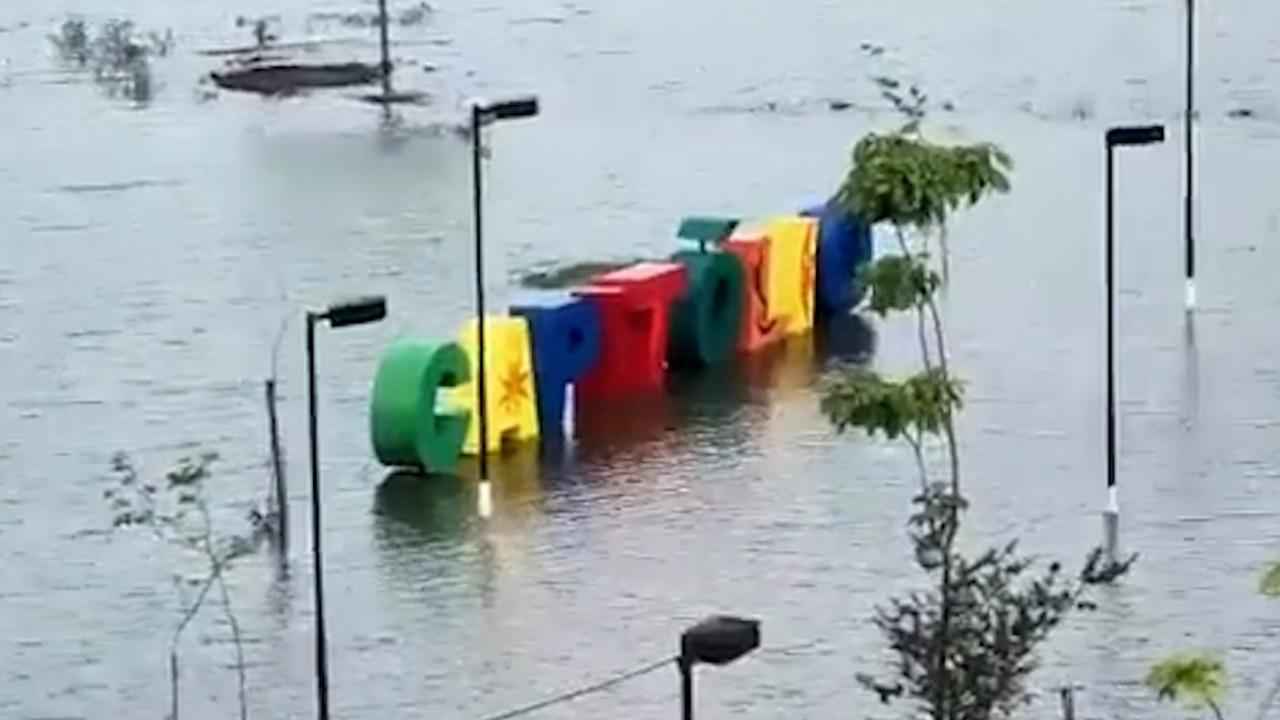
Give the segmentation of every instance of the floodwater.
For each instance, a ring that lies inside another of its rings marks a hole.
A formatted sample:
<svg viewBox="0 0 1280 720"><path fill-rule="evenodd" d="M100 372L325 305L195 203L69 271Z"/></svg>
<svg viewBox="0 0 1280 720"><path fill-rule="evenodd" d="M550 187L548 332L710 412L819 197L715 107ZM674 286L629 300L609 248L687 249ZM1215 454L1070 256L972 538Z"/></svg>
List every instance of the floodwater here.
<svg viewBox="0 0 1280 720"><path fill-rule="evenodd" d="M680 628L712 611L759 616L769 651L698 676L701 717L812 718L886 714L852 679L880 667L882 642L868 618L888 593L921 585L902 531L915 478L902 447L831 432L818 412L814 378L833 355L903 369L916 347L909 321L852 320L719 375L681 380L670 397L579 420L587 432L561 457L516 454L498 464L494 518L476 519L473 484L393 478L371 458L366 408L379 352L400 335L451 336L469 308L469 168L466 141L435 126L460 120L463 98L537 91L543 114L493 132L487 205L491 287L500 303L516 273L552 262L667 254L682 213L771 214L823 197L838 182L854 139L895 122L870 78L886 74L919 83L940 105L928 129L938 138L1000 141L1018 161L1012 193L956 218L946 311L956 368L971 383L961 430L971 543L1021 537L1030 550L1073 562L1098 542L1103 499L1102 133L1110 123L1167 123L1169 144L1124 152L1118 163L1120 478L1124 544L1143 556L1124 584L1099 594L1100 611L1073 619L1047 653L1036 716L1057 714L1054 685L1079 681L1082 717L1165 718L1139 681L1151 660L1180 647L1221 652L1232 672L1228 715L1250 717L1274 670L1280 608L1253 593L1263 561L1280 557L1280 356L1276 168L1280 165L1280 8L1248 0L1206 3L1200 35L1200 310L1188 321L1181 308L1182 2L1130 0L957 2L611 2L441 3L429 24L393 31L401 85L435 92L436 104L383 128L377 110L336 94L277 102L195 92L197 78L216 64L196 49L244 42L234 7L215 2L7 0L0 8L0 716L8 718L160 717L167 710L166 650L181 604L173 579L200 564L139 532L113 532L101 495L111 454L126 450L152 477L199 448L222 453L211 485L222 529L235 530L267 484L267 436L261 389L277 338L295 534L289 575L280 579L267 553L242 562L229 577L247 642L252 717L305 719L314 713L301 312L350 293L385 293L391 316L380 325L321 332L319 358L330 661L335 718L481 718L673 653ZM176 31L175 54L155 61L156 96L138 108L59 68L45 38L70 10ZM236 693L228 631L211 607L184 641L184 718L231 717ZM678 708L674 669L542 711L545 718L670 717ZM303 32L307 11L349 8L288 0L279 11L289 38ZM314 28L361 39L348 53L375 58L372 31ZM830 98L853 101L850 111L831 112Z"/></svg>

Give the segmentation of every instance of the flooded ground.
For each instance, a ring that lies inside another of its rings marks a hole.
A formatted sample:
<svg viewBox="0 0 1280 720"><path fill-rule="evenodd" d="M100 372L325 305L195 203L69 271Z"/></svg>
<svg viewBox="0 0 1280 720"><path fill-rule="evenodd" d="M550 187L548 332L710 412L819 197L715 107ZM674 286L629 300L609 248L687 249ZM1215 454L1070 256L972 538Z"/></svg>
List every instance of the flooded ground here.
<svg viewBox="0 0 1280 720"><path fill-rule="evenodd" d="M629 407L624 423L598 418L567 457L544 465L527 453L503 461L493 520L476 520L471 486L429 486L388 475L370 457L366 407L378 355L396 336L452 334L469 308L469 165L465 142L435 124L458 121L463 97L537 91L544 114L495 133L489 179L490 280L500 299L514 274L553 262L666 254L684 212L785 213L832 190L858 135L894 122L870 78L887 74L916 82L955 111L934 113L932 134L1002 142L1018 161L1013 193L957 219L947 311L958 368L972 382L962 430L972 541L1020 536L1031 549L1072 561L1098 542L1103 495L1102 132L1112 122L1160 122L1181 135L1182 3L1104 0L1081 3L809 2L441 3L428 23L394 32L400 85L437 92L437 104L381 129L376 110L336 94L277 102L197 93L195 81L217 63L195 50L247 41L236 14L279 11L287 34L303 33L308 12L350 9L317 3L270 8L131 0L108 4L10 0L0 5L0 591L0 714L7 718L159 717L167 709L166 650L179 605L173 574L199 568L140 533L109 534L101 494L111 454L123 449L154 475L196 446L224 455L213 482L221 522L232 528L265 489L267 446L261 387L282 322L289 318L279 359L297 541L286 580L261 556L231 576L248 646L253 717L313 716L301 311L349 293L386 293L392 312L383 325L321 333L319 364L333 701L338 718L478 718L671 653L682 626L712 610L761 616L767 647L823 642L700 674L698 703L703 717L818 718L882 713L852 682L854 672L875 670L881 641L868 620L876 601L919 582L903 534L913 467L900 447L832 434L818 412L813 381L831 352L897 368L914 356L911 325L846 322L816 345L800 341L720 376L682 382L673 399ZM1151 658L1180 647L1220 650L1233 670L1229 716L1251 712L1273 670L1280 611L1252 593L1263 560L1280 556L1280 357L1276 168L1280 155L1278 8L1232 0L1208 6L1201 31L1201 309L1188 324L1181 309L1180 144L1124 153L1119 165L1121 472L1124 542L1143 556L1132 576L1056 641L1039 687L1078 680L1084 717L1165 718L1139 683ZM176 32L174 54L154 62L155 98L140 109L57 67L47 39L69 10ZM185 642L185 718L227 717L236 697L226 630L209 613ZM546 711L545 718L665 717L677 711L674 670ZM336 28L361 42L334 53L376 59L373 32ZM1050 694L1036 714L1057 712Z"/></svg>

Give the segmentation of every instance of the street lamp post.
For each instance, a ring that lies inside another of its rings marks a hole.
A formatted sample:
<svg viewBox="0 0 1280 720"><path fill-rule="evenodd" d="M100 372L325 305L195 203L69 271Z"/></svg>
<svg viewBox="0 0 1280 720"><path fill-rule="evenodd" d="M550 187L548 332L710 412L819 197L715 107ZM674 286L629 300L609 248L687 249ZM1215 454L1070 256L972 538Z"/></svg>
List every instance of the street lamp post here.
<svg viewBox="0 0 1280 720"><path fill-rule="evenodd" d="M482 181L482 127L494 121L532 117L539 113L539 103L535 95L493 103L474 101L471 105L471 128L473 175L474 242L475 266L476 304L478 321L477 366L477 405L480 486L479 491L479 513L487 517L490 513L492 500L488 474L488 436L486 358L485 299L483 270Z"/></svg>
<svg viewBox="0 0 1280 720"><path fill-rule="evenodd" d="M1195 27L1195 0L1187 0L1186 9L1186 63L1185 67L1186 101L1184 124L1185 155L1184 208L1185 270L1185 304L1188 311L1194 309L1196 302L1194 231L1193 227L1194 189L1194 124L1195 120L1194 93Z"/></svg>
<svg viewBox="0 0 1280 720"><path fill-rule="evenodd" d="M315 352L315 329L318 322L327 321L331 327L338 328L381 321L386 315L386 299L380 296L357 299L332 305L324 312L308 311L306 315L306 340L309 411L309 434L311 477L311 503L314 598L316 618L316 665L318 716L320 720L329 720L328 679L323 584L320 484L320 473L318 457Z"/></svg>
<svg viewBox="0 0 1280 720"><path fill-rule="evenodd" d="M693 720L693 668L695 664L727 665L758 648L760 643L760 621L728 616L712 616L685 630L681 635L680 650L677 663L681 677L682 720Z"/></svg>
<svg viewBox="0 0 1280 720"><path fill-rule="evenodd" d="M1118 146L1138 146L1164 142L1164 127L1159 125L1117 127L1109 129L1106 133L1105 275L1106 309L1106 356L1107 483L1108 501L1103 514L1104 544L1107 561L1113 565L1119 561L1119 512L1116 482L1116 430L1114 326L1115 322L1114 291L1114 149Z"/></svg>

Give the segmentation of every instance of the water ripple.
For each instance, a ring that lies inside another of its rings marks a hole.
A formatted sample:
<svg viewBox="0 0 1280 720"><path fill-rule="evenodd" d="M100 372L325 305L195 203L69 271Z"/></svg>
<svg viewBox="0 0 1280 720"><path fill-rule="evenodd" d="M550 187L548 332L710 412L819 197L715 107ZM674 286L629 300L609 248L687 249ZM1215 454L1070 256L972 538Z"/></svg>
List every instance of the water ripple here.
<svg viewBox="0 0 1280 720"><path fill-rule="evenodd" d="M73 194L102 193L113 193L145 188L176 187L183 185L183 181L170 179L166 180L144 180L136 180L102 183L70 184L58 186L55 190L59 192Z"/></svg>

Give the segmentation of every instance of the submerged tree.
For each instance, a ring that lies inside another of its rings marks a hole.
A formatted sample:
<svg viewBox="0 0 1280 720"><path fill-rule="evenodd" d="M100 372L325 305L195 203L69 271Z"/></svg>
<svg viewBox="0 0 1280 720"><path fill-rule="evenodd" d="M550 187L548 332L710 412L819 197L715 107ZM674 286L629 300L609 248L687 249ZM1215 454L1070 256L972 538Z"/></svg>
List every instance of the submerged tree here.
<svg viewBox="0 0 1280 720"><path fill-rule="evenodd" d="M139 33L132 21L117 19L106 20L97 30L96 35L91 37L88 25L83 18L73 17L63 22L58 33L49 35L49 39L63 61L78 68L92 71L95 82L113 96L123 96L140 103L148 102L152 98L153 90L150 57L166 57L174 46L174 37L171 29L162 35L156 32Z"/></svg>
<svg viewBox="0 0 1280 720"><path fill-rule="evenodd" d="M210 468L218 457L213 453L180 459L176 467L167 473L163 485L141 479L136 468L126 454L119 453L112 460L111 485L103 493L113 514L113 528L141 527L149 529L155 537L196 553L205 563L205 573L192 581L197 590L195 598L185 607L171 637L169 665L171 692L170 720L179 720L179 645L185 630L202 609L212 590L217 589L225 620L230 628L235 649L240 719L248 717L244 652L239 623L234 612L224 575L234 561L255 552L269 532L256 508L250 512L251 533L244 535L216 535L205 491L205 482L210 476Z"/></svg>
<svg viewBox="0 0 1280 720"><path fill-rule="evenodd" d="M896 657L896 677L886 680L860 674L858 680L886 702L903 695L933 720L981 720L1010 713L1028 700L1027 677L1037 668L1036 650L1072 609L1091 607L1082 596L1089 585L1114 580L1129 565L1103 566L1101 549L1094 549L1078 574L1072 577L1056 562L1034 571L1032 558L1019 553L1016 541L969 557L956 549L956 538L965 508L955 422L963 397L963 385L952 373L942 318L934 294L945 280L929 265L931 238L943 238L950 214L995 193L1008 192L1012 160L999 148L989 143L955 146L937 144L922 137L925 96L913 87L907 100L897 95L895 85L884 92L909 119L899 131L865 136L853 149L852 166L837 196L847 208L870 224L891 225L900 253L880 258L864 270L870 311L882 317L896 311L915 315L922 368L910 376L891 380L863 367L840 367L826 378L821 408L839 432L854 428L892 440L902 439L913 449L920 487L908 525L916 562L934 584L931 590L894 598L878 609L875 621ZM936 480L925 459L929 441L940 442L948 460L945 480Z"/></svg>

